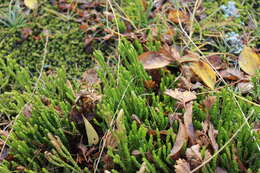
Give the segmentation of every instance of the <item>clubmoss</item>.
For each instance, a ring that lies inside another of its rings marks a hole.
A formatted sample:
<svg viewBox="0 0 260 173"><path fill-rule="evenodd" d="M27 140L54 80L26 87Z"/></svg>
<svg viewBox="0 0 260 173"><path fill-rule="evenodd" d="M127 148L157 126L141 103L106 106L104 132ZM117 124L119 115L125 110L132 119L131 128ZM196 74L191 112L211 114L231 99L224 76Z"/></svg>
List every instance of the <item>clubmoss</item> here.
<svg viewBox="0 0 260 173"><path fill-rule="evenodd" d="M102 116L108 127L112 119L116 118L117 114L120 109L124 110L125 119L124 123L126 130L124 136L128 136L119 138L119 145L117 150L110 148L108 153L113 159L114 163L119 167L114 170L126 172L135 172L140 169L143 162L145 162L150 172L170 172L176 162L168 157L175 142L178 129L177 119L171 127L169 124L169 120L165 113L169 114L174 112L175 103L167 96L163 95L165 89L171 87L166 85L162 85L158 94L148 91L143 85L144 81L149 79L148 75L139 64L136 59L136 51L130 43L124 42L120 49L122 61L127 62L125 67L119 67L119 69L114 69L106 65L100 51L96 53L97 59L102 67L99 75L104 83L104 97L99 107L99 114ZM223 167L232 172L240 172L239 163L233 160L238 157L250 170L257 171L259 163L257 153L257 144L260 141L254 141L249 127L244 126L234 140L219 154L207 165L203 167L202 172L214 172L217 166ZM221 148L239 128L243 124L245 120L241 111L237 109L237 104L234 98L233 92L227 88L217 94L217 100L210 112L211 120L218 131L217 142ZM260 112L259 108L252 106L246 102L239 100L237 101L246 117L250 115L253 117L249 120L250 126L256 120ZM202 123L206 118L206 112L200 108L202 98L194 103L193 119L196 128L201 129ZM142 124L138 125L130 118L133 114L138 116ZM168 134L165 138L159 134L161 130L167 130ZM152 129L156 131L156 135L149 135L148 131ZM140 155L136 156L131 152L136 150L140 151Z"/></svg>

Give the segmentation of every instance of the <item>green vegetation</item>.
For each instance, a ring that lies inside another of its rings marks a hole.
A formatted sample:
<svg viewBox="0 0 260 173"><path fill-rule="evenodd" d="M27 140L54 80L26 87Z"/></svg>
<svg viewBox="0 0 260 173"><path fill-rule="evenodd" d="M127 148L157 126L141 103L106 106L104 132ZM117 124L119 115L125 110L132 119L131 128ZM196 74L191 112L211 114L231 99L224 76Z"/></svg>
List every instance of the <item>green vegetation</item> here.
<svg viewBox="0 0 260 173"><path fill-rule="evenodd" d="M40 2L38 9L29 11L20 0L13 4L5 0L0 0L0 151L0 172L59 173L103 172L107 170L114 172L136 172L143 169L147 172L173 172L178 164L179 159L187 160L190 171L205 163L198 172L213 173L219 167L233 173L247 172L252 173L259 172L260 158L259 146L260 142L259 124L260 120L260 70L251 78L246 75L233 81L228 79L226 85L220 78L216 85L216 89L211 91L196 78L191 83L200 82L200 86L195 89L197 98L192 100L192 122L195 130L196 142L187 139L181 147L176 158L170 156L174 145L180 142L178 138L182 123L185 123L184 115L187 111L186 105L165 94L166 90L180 88L183 83L180 77L185 76L180 63L174 62L164 68L148 71L140 62L138 56L148 51L159 52L166 45L177 48L181 56L190 51L206 57L215 52L226 68L238 68L238 54L231 50L239 50L239 46L247 45L257 49L260 43L260 34L257 29L259 19L258 8L255 0L245 1L241 5L236 3L240 15L230 20L220 7L229 3L225 0L217 1L205 0L198 9L198 13L204 8L203 14L196 14L192 23L176 23L168 18L169 10L175 9L188 11L191 16L194 3L190 2L185 4L177 0L171 1L162 6L154 7L152 0L139 0L97 1L97 5L81 3L77 4L74 0L61 2L55 1L51 3L46 0ZM87 118L99 135L99 143L91 146L81 116ZM92 85L83 82L83 78L91 76L81 74L94 64L100 81ZM194 167L188 157L186 151L196 144L200 146L198 152L201 158ZM236 84L241 81L253 84L249 92L241 94ZM232 32L244 37L238 41L232 41L235 37L225 38ZM210 96L217 98L209 108L204 101ZM208 135L207 128L211 128L213 134ZM110 14L103 15L106 8ZM87 14L80 14L83 8ZM96 95L103 96L99 101ZM94 38L86 44L88 38ZM90 19L85 16L94 17Z"/></svg>

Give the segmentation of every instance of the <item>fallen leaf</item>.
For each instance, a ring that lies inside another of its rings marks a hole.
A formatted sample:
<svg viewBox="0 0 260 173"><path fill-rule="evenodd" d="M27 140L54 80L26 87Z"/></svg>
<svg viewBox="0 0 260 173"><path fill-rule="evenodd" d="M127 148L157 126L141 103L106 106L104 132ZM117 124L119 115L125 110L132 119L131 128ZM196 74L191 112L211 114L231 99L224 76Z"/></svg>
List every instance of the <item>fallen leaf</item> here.
<svg viewBox="0 0 260 173"><path fill-rule="evenodd" d="M187 13L187 12L175 9L172 10L171 9L168 15L168 19L173 22L176 23L180 23L178 22L183 23L188 23L189 21L189 17Z"/></svg>
<svg viewBox="0 0 260 173"><path fill-rule="evenodd" d="M138 116L134 114L132 114L131 119L136 122L136 123L139 127L142 123Z"/></svg>
<svg viewBox="0 0 260 173"><path fill-rule="evenodd" d="M108 149L108 147L115 148L117 147L118 143L118 138L115 137L113 133L109 130L104 136L103 139L107 142L105 144L107 145L105 145Z"/></svg>
<svg viewBox="0 0 260 173"><path fill-rule="evenodd" d="M165 55L163 53L150 51L151 52L146 52L138 56L138 60L143 64L145 70L146 69L148 70L162 68L168 65L174 61L175 60L170 57L168 57Z"/></svg>
<svg viewBox="0 0 260 173"><path fill-rule="evenodd" d="M258 55L249 47L245 46L242 52L240 53L239 58L239 64L242 70L249 74L250 75L254 75L256 72L260 67L260 59Z"/></svg>
<svg viewBox="0 0 260 173"><path fill-rule="evenodd" d="M141 165L140 169L136 172L138 173L143 173L147 172L148 168L145 162L144 161Z"/></svg>
<svg viewBox="0 0 260 173"><path fill-rule="evenodd" d="M0 162L1 162L7 158L8 156L8 148L5 146L3 149L1 146L0 158Z"/></svg>
<svg viewBox="0 0 260 173"><path fill-rule="evenodd" d="M184 121L185 127L187 131L187 134L189 138L192 145L196 144L195 143L195 136L194 127L192 123L192 110L193 104L194 103L190 102L186 104L185 107L186 112L184 114Z"/></svg>
<svg viewBox="0 0 260 173"><path fill-rule="evenodd" d="M138 150L134 150L130 153L135 156L141 155L141 152Z"/></svg>
<svg viewBox="0 0 260 173"><path fill-rule="evenodd" d="M85 82L89 85L94 85L100 83L100 78L99 80L98 75L96 69L98 68L94 67L90 69L89 69L83 73L82 77L81 82Z"/></svg>
<svg viewBox="0 0 260 173"><path fill-rule="evenodd" d="M194 168L195 168L201 164L203 160L202 161L202 157L200 153L200 147L198 144L196 145L191 146L191 148L188 148L185 153L187 159L190 164L191 167Z"/></svg>
<svg viewBox="0 0 260 173"><path fill-rule="evenodd" d="M216 138L216 136L218 132L217 129L216 131L212 123L209 122L208 137L209 135L210 142L215 152L218 150L218 145L215 138Z"/></svg>
<svg viewBox="0 0 260 173"><path fill-rule="evenodd" d="M184 144L187 142L188 138L185 126L180 120L179 124L179 128L178 133L176 139L176 140L170 154L169 155L171 158L176 159L177 159L177 157Z"/></svg>
<svg viewBox="0 0 260 173"><path fill-rule="evenodd" d="M85 31L88 29L88 26L89 28L88 24L83 24L78 27L82 30Z"/></svg>
<svg viewBox="0 0 260 173"><path fill-rule="evenodd" d="M244 74L240 71L238 69L232 68L228 68L228 69L220 71L220 76L221 74L222 78L230 80L234 80L235 81L241 79L245 78L244 77Z"/></svg>
<svg viewBox="0 0 260 173"><path fill-rule="evenodd" d="M117 132L122 133L120 134L124 134L126 130L124 123L124 113L123 109L121 109L118 114L117 119L116 117L116 122Z"/></svg>
<svg viewBox="0 0 260 173"><path fill-rule="evenodd" d="M21 166L17 166L16 169L18 172L24 172L26 168L26 167L19 165Z"/></svg>
<svg viewBox="0 0 260 173"><path fill-rule="evenodd" d="M32 110L33 106L32 104L27 104L24 106L23 113L25 116L25 117L30 118L32 114Z"/></svg>
<svg viewBox="0 0 260 173"><path fill-rule="evenodd" d="M180 55L177 49L178 48L168 46L166 43L160 50L160 54L161 53L167 57L169 57L173 60L175 61L176 60L180 59Z"/></svg>
<svg viewBox="0 0 260 173"><path fill-rule="evenodd" d="M206 133L205 133L201 131L197 130L195 133L196 137L196 143L200 145L200 146L204 146L207 147L210 143L210 141Z"/></svg>
<svg viewBox="0 0 260 173"><path fill-rule="evenodd" d="M220 69L224 69L227 65L227 64L223 62L220 56L216 55L210 55L212 56L208 56L207 58L212 66L216 69L219 70Z"/></svg>
<svg viewBox="0 0 260 173"><path fill-rule="evenodd" d="M179 59L178 60L179 63L196 62L198 62L200 60L200 56L196 53L189 51L187 51L187 54L186 54Z"/></svg>
<svg viewBox="0 0 260 173"><path fill-rule="evenodd" d="M204 162L211 158L212 156L208 149L206 149L205 152L204 156L203 161Z"/></svg>
<svg viewBox="0 0 260 173"><path fill-rule="evenodd" d="M244 94L248 93L253 89L253 85L252 82L241 82L237 84L237 87L242 94Z"/></svg>
<svg viewBox="0 0 260 173"><path fill-rule="evenodd" d="M181 159L177 160L177 161L175 165L174 164L175 172L176 173L189 173L190 171L190 167L189 163L185 160L184 159Z"/></svg>
<svg viewBox="0 0 260 173"><path fill-rule="evenodd" d="M146 80L144 83L145 88L149 89L153 89L157 87L157 85L155 81L151 80Z"/></svg>
<svg viewBox="0 0 260 173"><path fill-rule="evenodd" d="M32 10L37 8L38 6L38 0L24 0L24 2L25 6L29 8L29 9L33 9Z"/></svg>
<svg viewBox="0 0 260 173"><path fill-rule="evenodd" d="M191 66L192 71L206 84L209 88L213 90L216 82L216 74L214 70L212 69L210 65L202 61L198 61L200 62L193 62Z"/></svg>
<svg viewBox="0 0 260 173"><path fill-rule="evenodd" d="M193 92L187 91L183 91L185 92L180 91L177 89L174 90L168 89L165 92L165 94L173 98L178 100L179 101L183 104L184 104L191 101L196 99L197 98L195 94Z"/></svg>
<svg viewBox="0 0 260 173"><path fill-rule="evenodd" d="M228 173L224 168L218 167L217 166L215 173Z"/></svg>
<svg viewBox="0 0 260 173"><path fill-rule="evenodd" d="M99 140L99 137L96 131L92 125L90 123L84 116L83 119L85 126L86 131L88 140L88 144L90 145L94 145L93 144L95 145L98 144Z"/></svg>
<svg viewBox="0 0 260 173"><path fill-rule="evenodd" d="M31 34L32 36L32 29L30 28L23 28L21 31L21 33L22 39L26 40Z"/></svg>
<svg viewBox="0 0 260 173"><path fill-rule="evenodd" d="M206 97L206 98L203 102L203 103L205 106L207 110L212 109L210 108L214 105L212 104L215 104L216 100L216 96L210 96Z"/></svg>

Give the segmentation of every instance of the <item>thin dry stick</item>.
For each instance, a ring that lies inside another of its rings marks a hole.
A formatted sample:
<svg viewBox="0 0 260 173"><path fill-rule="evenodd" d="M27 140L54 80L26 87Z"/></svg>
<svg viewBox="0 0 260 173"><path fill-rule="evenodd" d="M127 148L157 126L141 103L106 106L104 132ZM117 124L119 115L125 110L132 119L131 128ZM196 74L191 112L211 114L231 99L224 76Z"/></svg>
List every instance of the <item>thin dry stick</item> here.
<svg viewBox="0 0 260 173"><path fill-rule="evenodd" d="M237 135L246 124L246 120L240 127L227 142L215 153L210 158L205 161L200 165L191 171L190 173L193 173L197 171L208 163L215 157L224 149L225 149L225 148ZM252 114L248 116L247 119L248 120L253 114Z"/></svg>
<svg viewBox="0 0 260 173"><path fill-rule="evenodd" d="M33 95L34 95L38 88L38 84L42 76L43 71L44 67L45 59L46 61L47 51L48 53L47 48L49 40L49 36L47 33L46 38L46 40L45 44L43 57L42 64L40 71L40 73L35 84L35 86L31 94L30 100L26 103L24 105L20 110L15 118L11 124L12 125L14 125L22 113L25 107L33 101L32 98L33 100ZM5 140L1 150L0 155L2 155L5 147L7 143L8 139L9 140L11 133L12 135L13 129L12 127L11 130L10 130L8 135Z"/></svg>
<svg viewBox="0 0 260 173"><path fill-rule="evenodd" d="M199 1L202 1L200 0L196 0L193 11L191 18L191 24L190 25L191 31L189 35L190 39L191 37L192 39L193 31L192 28L193 30L193 25L195 18L195 14L198 7Z"/></svg>

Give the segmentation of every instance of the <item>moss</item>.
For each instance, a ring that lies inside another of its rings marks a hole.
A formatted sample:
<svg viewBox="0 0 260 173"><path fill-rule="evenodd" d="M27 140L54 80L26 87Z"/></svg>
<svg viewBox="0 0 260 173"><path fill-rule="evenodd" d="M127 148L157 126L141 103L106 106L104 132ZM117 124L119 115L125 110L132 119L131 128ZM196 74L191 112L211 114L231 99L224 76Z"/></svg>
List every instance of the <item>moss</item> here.
<svg viewBox="0 0 260 173"><path fill-rule="evenodd" d="M59 17L49 13L44 10L45 8L49 8L50 5L49 2L45 4L39 10L37 14L39 16L34 17L32 12L27 18L27 22L26 26L32 30L32 35L27 39L22 39L22 29L11 29L0 25L0 30L3 30L0 34L0 57L7 57L10 59L16 59L22 66L27 67L34 73L40 70L42 63L46 38L44 34L44 30L48 30L49 36L49 41L47 47L47 51L46 60L44 65L45 69L51 69L62 66L66 67L66 71L70 74L74 76L79 76L80 72L84 71L90 64L91 59L91 55L85 52L85 47L84 43L85 33L79 29L80 24L76 22L70 20L66 21ZM55 6L50 8L55 9Z"/></svg>

